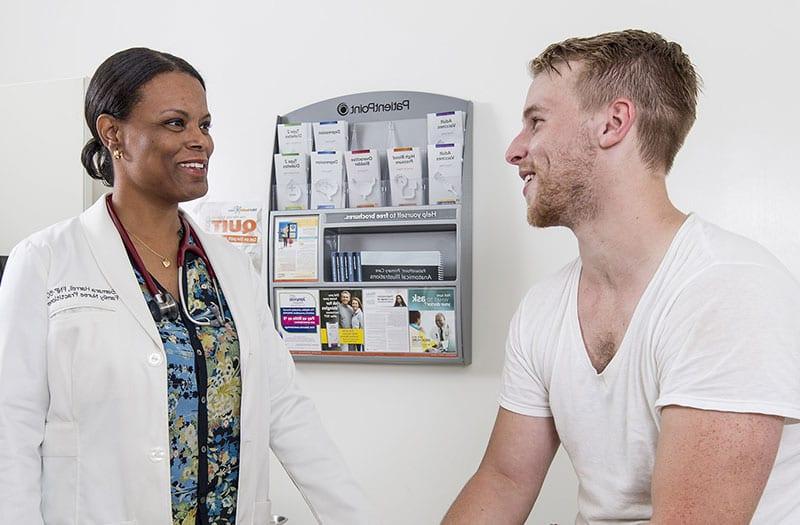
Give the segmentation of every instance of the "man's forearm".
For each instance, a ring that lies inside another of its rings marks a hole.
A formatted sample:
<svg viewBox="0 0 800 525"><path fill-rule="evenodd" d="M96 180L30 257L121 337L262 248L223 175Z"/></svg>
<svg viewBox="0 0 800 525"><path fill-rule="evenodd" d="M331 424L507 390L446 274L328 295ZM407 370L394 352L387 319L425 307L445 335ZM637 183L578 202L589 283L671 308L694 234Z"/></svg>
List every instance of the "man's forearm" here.
<svg viewBox="0 0 800 525"><path fill-rule="evenodd" d="M508 477L496 471L484 468L480 468L464 487L442 521L442 525L454 525L465 524L476 525L501 523L508 524L524 523L538 495L539 488L533 493L528 489L520 486Z"/></svg>

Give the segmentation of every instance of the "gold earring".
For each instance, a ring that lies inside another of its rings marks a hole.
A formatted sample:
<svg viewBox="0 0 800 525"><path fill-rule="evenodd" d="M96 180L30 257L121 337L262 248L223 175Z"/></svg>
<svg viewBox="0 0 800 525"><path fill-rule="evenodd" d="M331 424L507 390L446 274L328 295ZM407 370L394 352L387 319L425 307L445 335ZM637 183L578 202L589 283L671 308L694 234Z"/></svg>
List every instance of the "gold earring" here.
<svg viewBox="0 0 800 525"><path fill-rule="evenodd" d="M115 149L112 154L113 158L117 160L118 160L122 159L123 155L123 154L119 149Z"/></svg>

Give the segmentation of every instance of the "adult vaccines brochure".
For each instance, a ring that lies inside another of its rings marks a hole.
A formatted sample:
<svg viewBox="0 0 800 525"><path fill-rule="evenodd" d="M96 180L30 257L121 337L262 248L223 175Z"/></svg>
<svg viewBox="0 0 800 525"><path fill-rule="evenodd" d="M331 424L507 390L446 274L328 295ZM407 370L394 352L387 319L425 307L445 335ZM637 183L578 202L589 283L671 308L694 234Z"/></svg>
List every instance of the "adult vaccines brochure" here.
<svg viewBox="0 0 800 525"><path fill-rule="evenodd" d="M445 144L464 144L465 114L463 111L446 111L448 112L431 113L427 114L428 136L428 145Z"/></svg>
<svg viewBox="0 0 800 525"><path fill-rule="evenodd" d="M428 145L428 174L429 204L457 204L461 202L462 186L463 145L451 144Z"/></svg>

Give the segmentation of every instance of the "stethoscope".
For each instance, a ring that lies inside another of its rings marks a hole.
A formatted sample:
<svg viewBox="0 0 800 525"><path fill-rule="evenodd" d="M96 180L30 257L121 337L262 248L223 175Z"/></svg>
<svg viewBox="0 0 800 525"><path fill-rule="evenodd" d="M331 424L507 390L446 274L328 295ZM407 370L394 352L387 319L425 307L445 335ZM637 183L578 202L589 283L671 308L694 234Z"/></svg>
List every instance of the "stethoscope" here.
<svg viewBox="0 0 800 525"><path fill-rule="evenodd" d="M222 303L217 280L214 270L199 239L195 236L190 224L179 214L183 233L177 255L179 296L180 303L176 302L170 293L159 289L144 265L127 232L118 217L113 206L111 194L106 196L106 205L110 216L121 237L124 245L133 260L133 264L142 276L153 300L147 303L155 321L159 322L164 318L174 321L179 317L179 304L188 320L195 325L217 327L222 326L226 320L222 311ZM201 259L205 265L216 296L217 303L211 302L208 306L211 316L206 311L201 318L194 318L187 309L183 281L183 271L186 253L192 253ZM194 244L189 244L189 238L194 236Z"/></svg>

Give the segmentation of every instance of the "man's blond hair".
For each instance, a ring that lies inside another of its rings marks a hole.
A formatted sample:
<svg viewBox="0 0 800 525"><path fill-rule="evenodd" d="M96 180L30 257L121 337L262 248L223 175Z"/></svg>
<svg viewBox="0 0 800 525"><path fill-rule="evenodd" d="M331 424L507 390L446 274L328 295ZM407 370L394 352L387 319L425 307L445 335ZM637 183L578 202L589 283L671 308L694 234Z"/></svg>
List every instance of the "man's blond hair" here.
<svg viewBox="0 0 800 525"><path fill-rule="evenodd" d="M638 30L625 30L584 38L572 38L551 45L530 62L530 71L534 76L543 72L561 74L558 68L564 66L571 68L570 61L580 66L575 86L584 110L596 110L619 97L631 99L637 111L638 143L641 157L649 168L669 171L677 154L696 118L696 106L700 80L689 58L677 43L667 41L661 35Z"/></svg>

